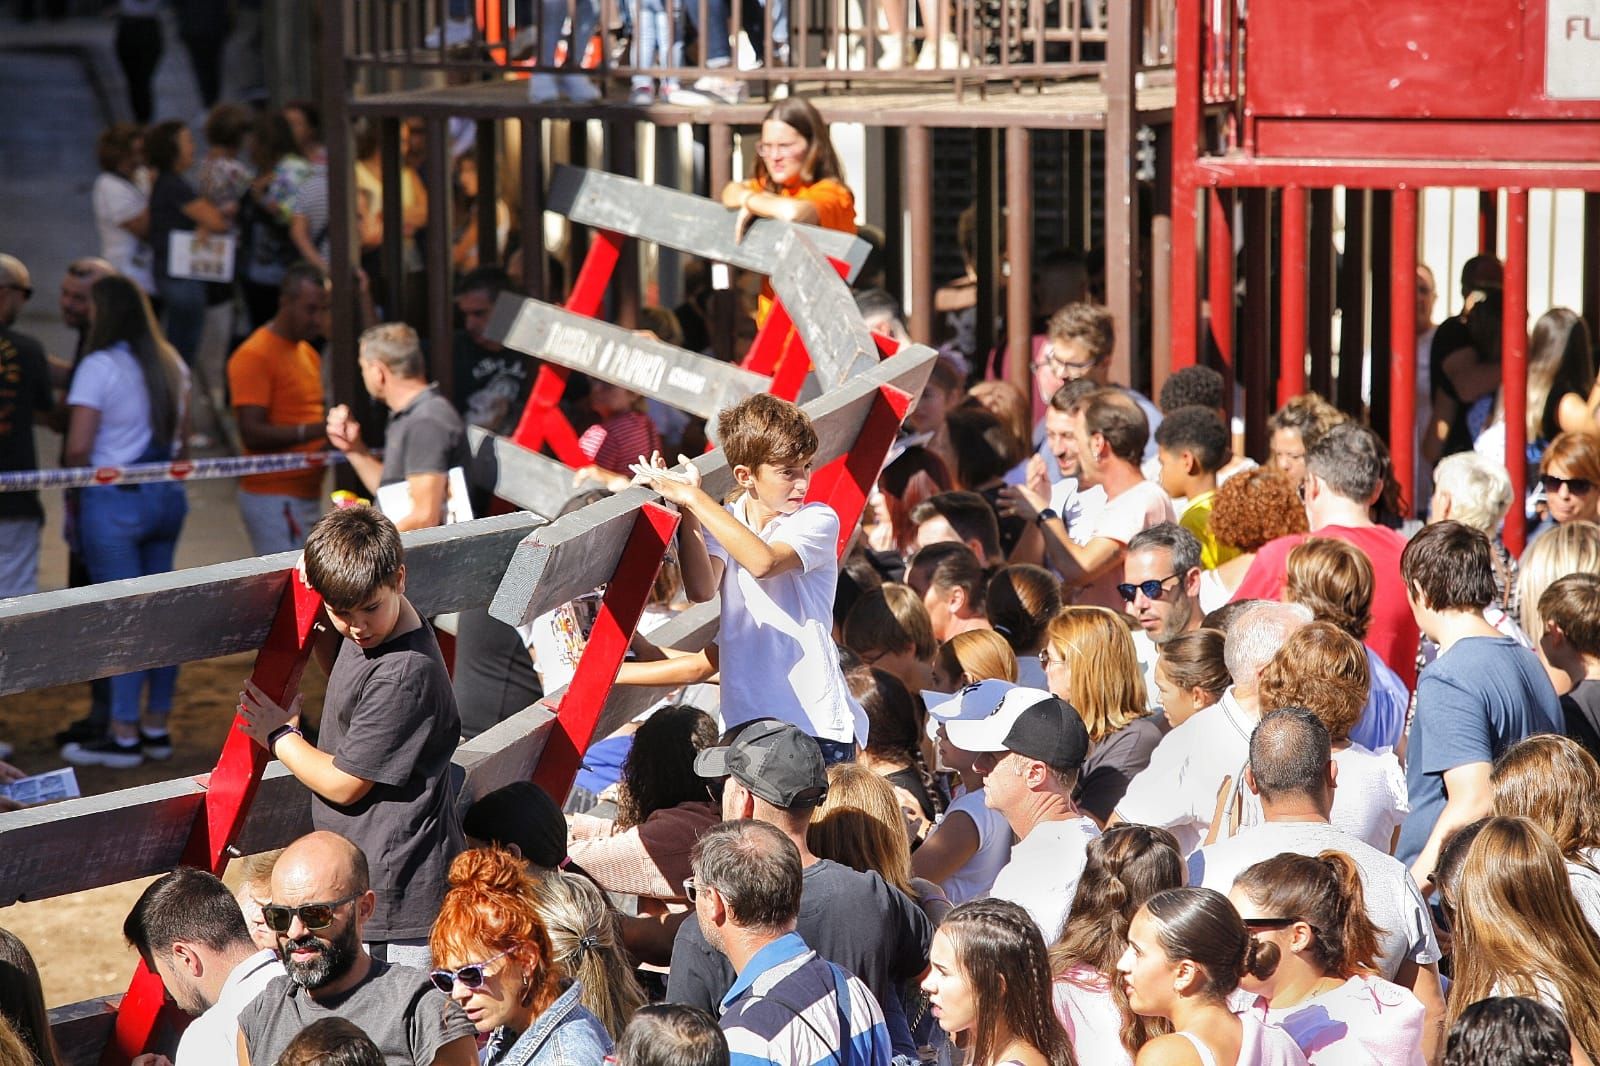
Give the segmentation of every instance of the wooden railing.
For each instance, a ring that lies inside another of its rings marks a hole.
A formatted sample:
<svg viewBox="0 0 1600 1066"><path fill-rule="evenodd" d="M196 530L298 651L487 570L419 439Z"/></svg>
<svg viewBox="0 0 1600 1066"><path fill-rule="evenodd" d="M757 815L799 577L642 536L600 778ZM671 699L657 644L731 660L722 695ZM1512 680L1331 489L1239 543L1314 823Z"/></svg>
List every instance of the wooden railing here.
<svg viewBox="0 0 1600 1066"><path fill-rule="evenodd" d="M585 748L662 695L650 689L613 690L612 684L675 528L678 515L649 490L635 487L546 524L570 493L571 469L510 440L474 430L472 480L508 503L530 509L405 535L408 597L425 617L486 606L501 619L518 623L604 585L601 609L569 685L459 747L453 760L461 807L503 784L531 778L563 796ZM251 650L258 652L251 678L277 700L291 697L310 652L310 629L322 603L296 575L294 552L0 602L0 695ZM186 863L221 873L231 857L281 847L310 829L310 798L304 787L236 729L210 773L0 815L0 907L152 876ZM809 498L833 505L846 532L853 529L902 419L927 378L936 355L928 348L877 341L861 325L838 272L803 228L767 222L772 250L758 265L775 278L805 279L816 289L784 312L794 331L784 346L810 358L822 395L806 405L821 443ZM158 978L140 965L127 993L55 1009L51 1020L67 1063L124 1063L143 1050L170 1050L183 1019L167 1004ZM507 346L579 363L571 350L524 326L558 320L577 333L637 347L692 374L700 357L643 341L568 310L506 296L493 327ZM658 644L695 650L715 637L718 607L713 602L686 610L651 635ZM727 489L732 477L720 451L695 460L710 492ZM777 379L741 372L727 379L741 393ZM890 356L864 365L863 346ZM679 402L704 406L680 389Z"/></svg>

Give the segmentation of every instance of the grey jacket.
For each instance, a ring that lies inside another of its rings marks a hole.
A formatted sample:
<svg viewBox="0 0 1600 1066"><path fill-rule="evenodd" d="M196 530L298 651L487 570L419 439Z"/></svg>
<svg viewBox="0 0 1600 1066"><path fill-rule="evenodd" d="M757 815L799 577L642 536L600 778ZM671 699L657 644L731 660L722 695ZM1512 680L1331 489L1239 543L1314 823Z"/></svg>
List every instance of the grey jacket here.
<svg viewBox="0 0 1600 1066"><path fill-rule="evenodd" d="M537 1018L527 1031L517 1036L504 1027L494 1030L479 1056L480 1066L600 1066L612 1049L612 1041L598 1018L580 1004L581 985L574 979L557 1000Z"/></svg>

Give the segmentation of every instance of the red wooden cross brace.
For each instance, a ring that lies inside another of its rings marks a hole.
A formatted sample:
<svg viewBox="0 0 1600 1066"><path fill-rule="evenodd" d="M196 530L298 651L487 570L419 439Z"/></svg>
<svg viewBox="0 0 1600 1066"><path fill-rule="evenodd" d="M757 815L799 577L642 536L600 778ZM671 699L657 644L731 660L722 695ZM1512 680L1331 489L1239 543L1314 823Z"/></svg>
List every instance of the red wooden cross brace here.
<svg viewBox="0 0 1600 1066"><path fill-rule="evenodd" d="M578 771L584 753L590 744L610 691L680 519L675 510L657 503L647 503L637 512L634 525L606 591L597 616L574 673L558 709L557 718L534 772L533 781L553 797L565 797Z"/></svg>
<svg viewBox="0 0 1600 1066"><path fill-rule="evenodd" d="M228 849L242 829L268 759L268 753L237 727L236 717L215 768L205 783L207 790L179 863L221 875L229 859ZM258 653L250 679L269 697L282 705L294 695L311 651L313 625L321 613L322 598L301 580L297 570L291 569L269 635ZM119 1008L113 1035L102 1055L102 1066L123 1066L147 1048L160 1023L180 1030L187 1020L173 1009L164 1020L165 996L161 979L140 962Z"/></svg>
<svg viewBox="0 0 1600 1066"><path fill-rule="evenodd" d="M548 444L560 461L573 468L587 466L588 460L579 449L577 434L559 408L570 370L547 362L541 366L527 404L511 439L521 446L537 452ZM607 287L620 257L625 237L612 231L597 230L564 307L570 312L592 318L599 314Z"/></svg>
<svg viewBox="0 0 1600 1066"><path fill-rule="evenodd" d="M842 555L866 505L870 493L912 401L910 394L892 386L879 386L878 393L855 441L848 451L816 472L807 491L807 502L826 502L839 516L840 537L837 552Z"/></svg>

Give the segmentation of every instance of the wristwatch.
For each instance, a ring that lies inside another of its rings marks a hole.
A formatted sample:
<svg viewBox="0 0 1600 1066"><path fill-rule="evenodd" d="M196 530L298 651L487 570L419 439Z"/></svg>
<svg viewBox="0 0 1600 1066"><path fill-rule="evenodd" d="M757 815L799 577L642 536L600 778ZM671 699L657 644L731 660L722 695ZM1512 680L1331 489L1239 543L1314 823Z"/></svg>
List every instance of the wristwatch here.
<svg viewBox="0 0 1600 1066"><path fill-rule="evenodd" d="M293 734L298 735L304 738L303 732L296 726L289 724L283 724L272 731L268 734L266 747L269 754L274 754L275 744L286 735Z"/></svg>
<svg viewBox="0 0 1600 1066"><path fill-rule="evenodd" d="M1047 507L1039 511L1035 520L1039 525L1051 520L1056 520L1060 518L1059 514L1056 510Z"/></svg>

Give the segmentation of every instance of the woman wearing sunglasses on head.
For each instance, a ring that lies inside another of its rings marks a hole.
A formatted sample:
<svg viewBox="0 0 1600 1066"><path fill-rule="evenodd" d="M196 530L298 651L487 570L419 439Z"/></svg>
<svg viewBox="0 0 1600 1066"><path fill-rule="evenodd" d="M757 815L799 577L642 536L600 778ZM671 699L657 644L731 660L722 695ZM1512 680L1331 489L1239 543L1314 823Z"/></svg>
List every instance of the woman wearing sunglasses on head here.
<svg viewBox="0 0 1600 1066"><path fill-rule="evenodd" d="M564 980L554 960L550 939L533 902L534 886L521 861L505 849L489 848L465 851L452 862L449 889L430 937L430 947L438 968L431 973L432 982L460 1005L478 1032L490 1035L479 1055L480 1066L599 1066L613 1047L605 1028L581 1003L582 989L577 981Z"/></svg>

